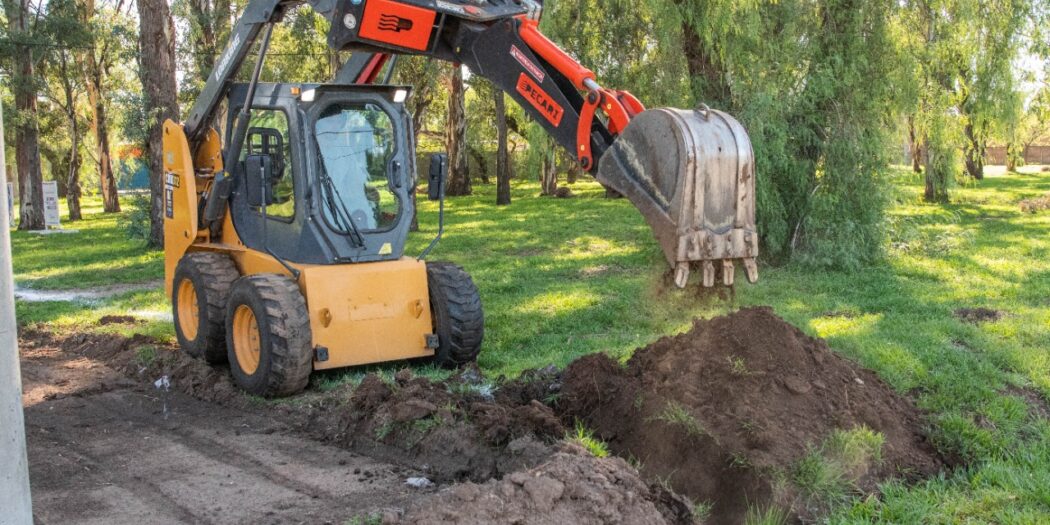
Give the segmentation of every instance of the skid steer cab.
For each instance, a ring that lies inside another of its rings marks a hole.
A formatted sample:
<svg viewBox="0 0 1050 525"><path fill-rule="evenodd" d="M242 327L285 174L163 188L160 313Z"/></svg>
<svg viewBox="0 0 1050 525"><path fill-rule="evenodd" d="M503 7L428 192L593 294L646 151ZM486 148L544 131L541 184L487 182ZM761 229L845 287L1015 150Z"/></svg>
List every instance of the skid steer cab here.
<svg viewBox="0 0 1050 525"><path fill-rule="evenodd" d="M483 315L477 288L463 269L451 263L427 262L404 255L416 182L412 122L403 105L408 87L373 85L256 84L230 85L225 101L226 115L211 129L192 146L183 127L169 120L164 124L165 214L165 276L178 342L185 351L214 364L228 362L235 382L247 392L263 396L289 395L304 389L313 370L415 358L428 358L445 367L475 361L483 337ZM444 183L443 159L437 157L431 177L440 199Z"/></svg>

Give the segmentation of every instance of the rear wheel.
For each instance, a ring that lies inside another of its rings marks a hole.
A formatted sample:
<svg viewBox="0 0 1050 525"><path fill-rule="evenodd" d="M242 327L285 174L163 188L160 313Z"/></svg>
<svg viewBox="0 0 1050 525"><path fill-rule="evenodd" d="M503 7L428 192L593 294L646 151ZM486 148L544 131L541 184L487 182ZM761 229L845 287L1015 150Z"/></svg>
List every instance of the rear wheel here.
<svg viewBox="0 0 1050 525"><path fill-rule="evenodd" d="M295 281L285 276L273 274L261 274L241 278L233 286L226 309L227 353L232 375L239 386L249 393L266 397L286 396L299 392L307 385L312 368L313 354L311 346L312 339L306 303Z"/></svg>
<svg viewBox="0 0 1050 525"><path fill-rule="evenodd" d="M225 328L225 307L232 284L240 275L230 258L224 254L208 252L194 252L183 256L176 268L173 282L172 305L176 336L181 347L190 355L204 359L210 363L220 363L226 361Z"/></svg>
<svg viewBox="0 0 1050 525"><path fill-rule="evenodd" d="M483 311L478 291L470 276L458 265L447 262L427 262L427 267L429 296L433 321L439 344L434 356L434 362L440 366L451 367L459 366L475 361L480 351L484 329Z"/></svg>

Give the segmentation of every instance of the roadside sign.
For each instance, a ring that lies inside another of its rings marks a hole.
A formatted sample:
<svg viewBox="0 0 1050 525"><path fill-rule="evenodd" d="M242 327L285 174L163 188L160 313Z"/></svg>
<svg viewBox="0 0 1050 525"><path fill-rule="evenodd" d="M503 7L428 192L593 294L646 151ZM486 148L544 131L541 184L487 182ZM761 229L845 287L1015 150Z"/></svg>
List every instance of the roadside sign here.
<svg viewBox="0 0 1050 525"><path fill-rule="evenodd" d="M44 181L43 186L44 213L45 227L61 228L60 219L57 181Z"/></svg>
<svg viewBox="0 0 1050 525"><path fill-rule="evenodd" d="M9 227L13 227L15 225L14 212L13 185L10 181L6 183L7 189L7 194L6 192L7 200L7 211L9 218Z"/></svg>

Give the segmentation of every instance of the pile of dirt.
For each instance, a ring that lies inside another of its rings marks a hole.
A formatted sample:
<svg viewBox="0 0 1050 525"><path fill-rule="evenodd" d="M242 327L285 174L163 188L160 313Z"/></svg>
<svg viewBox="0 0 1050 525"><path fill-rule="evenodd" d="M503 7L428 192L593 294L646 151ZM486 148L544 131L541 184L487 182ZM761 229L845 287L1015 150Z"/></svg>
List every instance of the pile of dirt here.
<svg viewBox="0 0 1050 525"><path fill-rule="evenodd" d="M127 315L106 315L99 318L98 324L101 326L120 324L137 324L144 323L144 321L133 316Z"/></svg>
<svg viewBox="0 0 1050 525"><path fill-rule="evenodd" d="M369 375L347 396L327 396L327 402L315 404L308 427L313 435L322 439L333 440L350 449L390 461L405 462L419 466L437 481L484 480L539 463L553 453L550 443L563 437L566 431L550 407L534 400L523 404L503 403L496 401L483 385L468 383L463 374L441 383L413 376L409 369L397 373L393 384L387 384L375 375Z"/></svg>
<svg viewBox="0 0 1050 525"><path fill-rule="evenodd" d="M482 484L464 483L449 487L407 512L400 522L414 524L467 523L555 523L596 524L639 524L692 523L690 508L682 499L657 485L644 482L636 471L620 458L595 458L578 446L566 444L546 461L534 468L514 472L498 480L493 478Z"/></svg>
<svg viewBox="0 0 1050 525"><path fill-rule="evenodd" d="M994 322L999 320L1003 317L1003 313L997 310L981 307L975 308L962 308L956 309L953 313L956 318L971 324L979 324L983 322Z"/></svg>
<svg viewBox="0 0 1050 525"><path fill-rule="evenodd" d="M724 317L696 321L691 331L674 337L667 337L636 351L625 367L601 354L586 356L569 365L563 374L559 411L567 418L579 418L618 455L636 459L647 479L660 479L695 502L711 504L713 523L741 523L748 507L776 505L804 518L820 512L822 489L806 483L816 468L852 491L874 492L879 481L898 476L915 479L940 471L944 463L924 436L919 411L869 371L831 352L822 340L810 338L775 315L770 308L749 308ZM835 444L847 443L846 460L836 457ZM858 454L874 442L869 454Z"/></svg>
<svg viewBox="0 0 1050 525"><path fill-rule="evenodd" d="M130 338L115 334L84 333L72 336L56 342L64 351L101 361L128 376L151 382L167 377L167 383L179 391L204 401L242 408L251 404L250 400L232 381L227 366L210 366L202 361L194 358L170 345L160 343L145 335L136 335ZM42 332L38 337L46 337Z"/></svg>

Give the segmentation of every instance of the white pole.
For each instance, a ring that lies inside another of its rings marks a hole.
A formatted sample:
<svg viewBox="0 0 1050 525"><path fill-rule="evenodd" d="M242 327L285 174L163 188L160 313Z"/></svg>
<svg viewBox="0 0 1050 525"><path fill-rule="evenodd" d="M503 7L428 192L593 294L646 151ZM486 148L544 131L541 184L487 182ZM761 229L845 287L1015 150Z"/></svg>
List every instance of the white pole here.
<svg viewBox="0 0 1050 525"><path fill-rule="evenodd" d="M9 221L6 211L0 214L0 524L22 525L33 523L23 414L17 334L14 304ZM3 137L3 116L0 110L0 169L6 174L6 162ZM7 184L0 183L0 201L6 205Z"/></svg>

